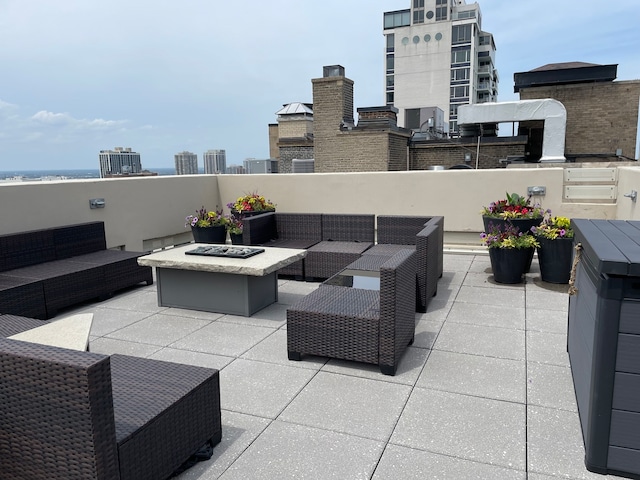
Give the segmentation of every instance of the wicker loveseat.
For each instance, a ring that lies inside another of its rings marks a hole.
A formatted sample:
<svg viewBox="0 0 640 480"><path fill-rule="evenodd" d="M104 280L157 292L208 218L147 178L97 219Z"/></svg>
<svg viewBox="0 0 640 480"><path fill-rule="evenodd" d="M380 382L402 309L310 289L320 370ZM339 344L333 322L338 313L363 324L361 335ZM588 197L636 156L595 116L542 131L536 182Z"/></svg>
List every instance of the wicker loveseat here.
<svg viewBox="0 0 640 480"><path fill-rule="evenodd" d="M413 342L415 331L415 300L416 252L411 250L400 250L380 266L380 291L329 285L322 285L287 310L287 347L289 360L300 360L302 353L376 364L384 375L394 375L400 360L407 347Z"/></svg>
<svg viewBox="0 0 640 480"><path fill-rule="evenodd" d="M0 338L0 478L39 480L64 479L104 479L159 480L167 478L205 444L214 445L221 440L221 423L219 374L217 370L121 355L108 356ZM12 325L6 333L15 334L21 320L12 315L5 325ZM27 329L33 325L22 322Z"/></svg>
<svg viewBox="0 0 640 480"><path fill-rule="evenodd" d="M430 300L437 292L437 282L443 273L443 243L444 217L440 216L429 217L415 216L377 216L377 244L364 252L363 255L385 256L390 257L398 251L405 248L417 249L417 276L416 311L425 312Z"/></svg>
<svg viewBox="0 0 640 480"><path fill-rule="evenodd" d="M104 222L87 223L4 235L0 235L0 312L43 319L54 317L58 310L80 302L97 298L107 298L117 290L144 282L150 286L153 282L151 267L138 266L136 259L144 253L137 252L106 250Z"/></svg>

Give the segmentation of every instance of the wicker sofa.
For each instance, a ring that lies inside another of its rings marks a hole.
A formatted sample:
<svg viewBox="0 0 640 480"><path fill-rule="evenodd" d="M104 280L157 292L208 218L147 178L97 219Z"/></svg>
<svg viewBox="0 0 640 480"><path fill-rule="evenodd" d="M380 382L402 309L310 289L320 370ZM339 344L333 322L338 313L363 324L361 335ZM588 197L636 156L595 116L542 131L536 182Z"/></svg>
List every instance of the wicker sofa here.
<svg viewBox="0 0 640 480"><path fill-rule="evenodd" d="M322 240L322 214L314 214L269 212L249 217L243 218L243 244L285 248L307 249ZM303 259L279 270L277 274L293 276L297 279L302 280L305 274L305 263Z"/></svg>
<svg viewBox="0 0 640 480"><path fill-rule="evenodd" d="M405 249L392 256L380 266L380 291L329 285L322 285L287 310L287 347L289 360L300 360L303 353L377 364L383 374L394 375L401 357L414 338L415 330L415 305L416 251Z"/></svg>
<svg viewBox="0 0 640 480"><path fill-rule="evenodd" d="M144 282L149 286L153 283L152 268L137 265L137 258L144 253L135 252L107 250L103 221L80 224L11 234L0 235L0 313L5 313L43 319L55 317L58 310L86 300L109 297L117 290Z"/></svg>
<svg viewBox="0 0 640 480"><path fill-rule="evenodd" d="M221 419L218 370L121 355L108 356L0 338L0 477L20 479L110 479L155 480L168 478L206 444L210 449L221 440ZM43 321L4 315L0 319L1 336L34 327Z"/></svg>
<svg viewBox="0 0 640 480"><path fill-rule="evenodd" d="M402 249L410 248L417 250L417 272L416 311L425 312L430 300L437 292L437 282L443 273L443 243L444 217L440 216L429 217L388 215L377 217L377 244L364 252L363 256L372 256L389 257Z"/></svg>

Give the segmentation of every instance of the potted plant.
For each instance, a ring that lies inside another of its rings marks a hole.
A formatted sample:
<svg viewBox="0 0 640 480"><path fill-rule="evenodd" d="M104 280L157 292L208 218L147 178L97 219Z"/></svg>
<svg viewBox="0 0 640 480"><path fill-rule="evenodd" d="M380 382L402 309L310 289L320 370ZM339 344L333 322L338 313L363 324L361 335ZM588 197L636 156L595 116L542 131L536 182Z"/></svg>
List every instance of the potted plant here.
<svg viewBox="0 0 640 480"><path fill-rule="evenodd" d="M516 227L509 225L500 226L492 225L490 231L481 233L482 243L488 247L494 279L497 283L511 284L520 283L522 280L522 276L526 271L528 263L532 257L535 249L538 245L537 239L533 235L519 231Z"/></svg>
<svg viewBox="0 0 640 480"><path fill-rule="evenodd" d="M263 213L275 210L276 205L258 193L251 193L240 197L234 202L228 203L227 206L235 217L241 220L245 217Z"/></svg>
<svg viewBox="0 0 640 480"><path fill-rule="evenodd" d="M509 224L519 229L519 231L525 233L530 231L532 227L539 225L543 220L545 213L550 214L550 211L546 211L538 204L533 204L530 197L525 197L515 193L506 193L507 198L491 203L482 209L484 227L484 231L488 232L490 228L489 223L496 225Z"/></svg>
<svg viewBox="0 0 640 480"><path fill-rule="evenodd" d="M226 227L233 245L243 245L243 225L242 220L230 214L227 219L227 225Z"/></svg>
<svg viewBox="0 0 640 480"><path fill-rule="evenodd" d="M195 243L207 243L224 244L226 241L226 226L228 222L227 217L224 216L222 210L209 211L203 206L200 210L196 211L196 215L188 215L185 220L185 228L191 227Z"/></svg>
<svg viewBox="0 0 640 480"><path fill-rule="evenodd" d="M571 222L569 218L559 216L551 217L549 214L538 227L534 227L533 231L539 244L538 249L538 259L540 267L542 280L549 283L566 284L569 282L573 258L573 239L574 233L571 227Z"/></svg>

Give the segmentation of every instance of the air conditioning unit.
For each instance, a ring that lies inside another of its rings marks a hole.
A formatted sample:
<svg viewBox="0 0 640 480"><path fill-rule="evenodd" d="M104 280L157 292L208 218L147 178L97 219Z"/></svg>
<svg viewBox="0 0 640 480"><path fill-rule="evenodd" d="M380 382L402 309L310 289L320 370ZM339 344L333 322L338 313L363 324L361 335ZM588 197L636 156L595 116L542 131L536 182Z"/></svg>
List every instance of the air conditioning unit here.
<svg viewBox="0 0 640 480"><path fill-rule="evenodd" d="M292 159L292 173L314 173L314 159Z"/></svg>

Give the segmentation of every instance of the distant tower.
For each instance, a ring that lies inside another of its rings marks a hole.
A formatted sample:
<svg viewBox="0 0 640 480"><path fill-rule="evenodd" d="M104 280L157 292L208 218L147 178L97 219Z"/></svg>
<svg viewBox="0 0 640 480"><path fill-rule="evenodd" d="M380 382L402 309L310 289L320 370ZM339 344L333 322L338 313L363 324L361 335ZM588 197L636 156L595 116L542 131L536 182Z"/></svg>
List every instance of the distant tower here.
<svg viewBox="0 0 640 480"><path fill-rule="evenodd" d="M136 174L141 172L142 168L140 154L132 151L131 147L115 147L114 150L101 150L99 154L100 170L101 179L108 175L121 174Z"/></svg>
<svg viewBox="0 0 640 480"><path fill-rule="evenodd" d="M467 4L466 0L410 0L410 9L385 12L383 32L386 38L385 59L385 87L386 103L399 109L398 125L416 131L427 125L434 108L440 108L444 114L442 125L451 134L457 134L457 110L460 105L490 102L496 102L498 94L498 75L495 65L495 44L492 34L482 30L480 8L477 2ZM434 118L435 127L439 129L439 119Z"/></svg>
<svg viewBox="0 0 640 480"><path fill-rule="evenodd" d="M198 174L197 155L188 151L184 151L175 155L174 154L176 174L181 175Z"/></svg>
<svg viewBox="0 0 640 480"><path fill-rule="evenodd" d="M226 152L223 148L222 150L209 150L203 154L204 164L204 170L205 174L222 174L226 173Z"/></svg>

